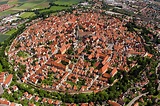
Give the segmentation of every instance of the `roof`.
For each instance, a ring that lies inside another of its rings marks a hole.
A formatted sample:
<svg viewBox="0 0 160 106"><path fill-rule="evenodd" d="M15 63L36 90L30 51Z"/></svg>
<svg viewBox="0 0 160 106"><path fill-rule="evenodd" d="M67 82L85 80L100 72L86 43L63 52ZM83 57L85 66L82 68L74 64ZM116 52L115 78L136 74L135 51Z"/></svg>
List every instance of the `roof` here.
<svg viewBox="0 0 160 106"><path fill-rule="evenodd" d="M113 77L117 72L117 68L114 68L111 73L110 75Z"/></svg>
<svg viewBox="0 0 160 106"><path fill-rule="evenodd" d="M109 65L108 61L98 72L100 73L98 74L103 74L104 73L108 70L109 66Z"/></svg>
<svg viewBox="0 0 160 106"><path fill-rule="evenodd" d="M4 83L5 85L10 83L13 77L13 75L11 74L9 74Z"/></svg>
<svg viewBox="0 0 160 106"><path fill-rule="evenodd" d="M102 76L106 78L110 78L112 76L110 74L106 73L105 72Z"/></svg>
<svg viewBox="0 0 160 106"><path fill-rule="evenodd" d="M108 103L112 106L122 106L114 101L108 100Z"/></svg>

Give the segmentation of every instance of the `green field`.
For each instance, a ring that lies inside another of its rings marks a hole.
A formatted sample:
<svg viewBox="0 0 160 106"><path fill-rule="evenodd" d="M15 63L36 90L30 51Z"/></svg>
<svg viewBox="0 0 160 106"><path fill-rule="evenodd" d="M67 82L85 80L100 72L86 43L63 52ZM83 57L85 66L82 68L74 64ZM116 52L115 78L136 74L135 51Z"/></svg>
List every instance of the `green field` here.
<svg viewBox="0 0 160 106"><path fill-rule="evenodd" d="M28 9L41 9L49 7L49 1L51 0L0 0L0 6L2 4L6 4L6 3L11 5L15 5L15 6L9 9L2 12L0 12L0 16L5 16L11 14L16 13L20 11L22 11Z"/></svg>
<svg viewBox="0 0 160 106"><path fill-rule="evenodd" d="M12 29L4 34L8 35L11 35L17 31L17 29Z"/></svg>
<svg viewBox="0 0 160 106"><path fill-rule="evenodd" d="M19 16L22 18L27 18L35 16L35 13L33 12L27 12L23 13Z"/></svg>
<svg viewBox="0 0 160 106"><path fill-rule="evenodd" d="M57 6L53 6L49 9L48 9L40 11L40 13L51 11L55 11L59 10L68 9L70 7Z"/></svg>
<svg viewBox="0 0 160 106"><path fill-rule="evenodd" d="M0 5L3 4L7 4L5 3L12 5L13 5L15 6L11 8L2 12L0 12L0 16L5 16L10 14L17 13L17 12L29 9L41 9L49 7L49 3L52 2L56 3L54 4L62 5L66 5L70 6L74 4L76 4L81 1L85 1L83 0L0 0ZM54 9L52 8L50 9L54 11L59 9L60 9L60 10L65 8L66 7L61 8L63 7L59 7ZM51 10L47 10L45 11L49 11Z"/></svg>
<svg viewBox="0 0 160 106"><path fill-rule="evenodd" d="M1 63L0 64L0 72L2 72L3 71Z"/></svg>
<svg viewBox="0 0 160 106"><path fill-rule="evenodd" d="M10 10L7 10L0 12L0 16L4 16L18 12L20 12L18 10L14 10L8 9Z"/></svg>
<svg viewBox="0 0 160 106"><path fill-rule="evenodd" d="M62 5L67 5L71 6L71 5L79 3L81 1L85 1L83 0L58 0L54 2L55 4Z"/></svg>
<svg viewBox="0 0 160 106"><path fill-rule="evenodd" d="M2 42L10 36L8 35L0 34L0 42Z"/></svg>
<svg viewBox="0 0 160 106"><path fill-rule="evenodd" d="M26 58L30 56L27 52L23 51L20 51L16 54L20 57Z"/></svg>

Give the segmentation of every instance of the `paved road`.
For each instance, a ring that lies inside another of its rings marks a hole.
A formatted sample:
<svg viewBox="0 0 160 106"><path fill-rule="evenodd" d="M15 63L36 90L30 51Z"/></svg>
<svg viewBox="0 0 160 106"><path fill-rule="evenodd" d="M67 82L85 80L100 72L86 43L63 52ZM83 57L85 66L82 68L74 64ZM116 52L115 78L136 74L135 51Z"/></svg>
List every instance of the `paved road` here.
<svg viewBox="0 0 160 106"><path fill-rule="evenodd" d="M147 96L145 95L149 93L149 92L142 94L132 99L126 106L132 106L137 100L143 96Z"/></svg>

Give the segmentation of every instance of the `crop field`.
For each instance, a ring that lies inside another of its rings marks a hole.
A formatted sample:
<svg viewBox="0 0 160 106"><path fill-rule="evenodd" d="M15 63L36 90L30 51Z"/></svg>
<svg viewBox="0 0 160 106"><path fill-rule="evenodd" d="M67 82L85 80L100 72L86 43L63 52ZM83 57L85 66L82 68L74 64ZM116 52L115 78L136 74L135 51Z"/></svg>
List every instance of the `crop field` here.
<svg viewBox="0 0 160 106"><path fill-rule="evenodd" d="M71 6L71 5L79 3L81 1L85 1L83 0L58 0L53 3L61 5L67 5Z"/></svg>
<svg viewBox="0 0 160 106"><path fill-rule="evenodd" d="M51 11L54 11L61 10L69 8L70 7L57 6L53 6L49 9L48 9L40 11L40 13Z"/></svg>
<svg viewBox="0 0 160 106"><path fill-rule="evenodd" d="M5 33L5 35L11 35L17 31L17 29L11 29L11 30Z"/></svg>
<svg viewBox="0 0 160 106"><path fill-rule="evenodd" d="M35 13L33 12L27 12L23 13L19 16L22 18L27 18L35 16Z"/></svg>
<svg viewBox="0 0 160 106"><path fill-rule="evenodd" d="M11 8L2 12L0 12L0 16L5 16L11 14L16 13L20 11L22 11L28 9L41 9L49 7L49 3L52 2L56 3L54 4L62 5L66 5L70 6L77 3L81 1L85 1L83 0L0 0L0 5L2 4L6 4L6 3L11 5L15 7L13 7ZM61 8L63 9L66 7L56 7L55 9L51 8L52 11L53 9L53 11L56 10L60 9L61 11ZM46 10L46 11L50 11L50 10Z"/></svg>
<svg viewBox="0 0 160 106"><path fill-rule="evenodd" d="M10 36L8 35L0 34L0 42L2 42Z"/></svg>
<svg viewBox="0 0 160 106"><path fill-rule="evenodd" d="M17 13L17 12L22 11L28 9L40 9L44 8L49 7L49 0L0 0L0 5L3 4L7 4L5 3L12 5L13 6L14 4L14 7L11 8L0 13L0 16L5 16L10 14Z"/></svg>

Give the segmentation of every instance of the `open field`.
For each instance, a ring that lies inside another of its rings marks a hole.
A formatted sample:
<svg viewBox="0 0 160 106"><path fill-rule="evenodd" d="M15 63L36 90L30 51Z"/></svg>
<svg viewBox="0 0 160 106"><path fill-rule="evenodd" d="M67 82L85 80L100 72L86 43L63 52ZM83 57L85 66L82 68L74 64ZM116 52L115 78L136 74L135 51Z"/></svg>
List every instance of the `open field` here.
<svg viewBox="0 0 160 106"><path fill-rule="evenodd" d="M35 13L33 12L27 12L23 13L19 16L22 18L27 18L35 16Z"/></svg>
<svg viewBox="0 0 160 106"><path fill-rule="evenodd" d="M9 9L1 12L0 11L0 16L4 16L18 12L20 11L16 10Z"/></svg>
<svg viewBox="0 0 160 106"><path fill-rule="evenodd" d="M0 62L0 72L2 72L2 66Z"/></svg>
<svg viewBox="0 0 160 106"><path fill-rule="evenodd" d="M71 6L71 5L79 3L81 1L85 1L83 0L58 0L53 3L61 5L67 5Z"/></svg>
<svg viewBox="0 0 160 106"><path fill-rule="evenodd" d="M8 35L11 35L17 31L17 29L12 29L4 34Z"/></svg>
<svg viewBox="0 0 160 106"><path fill-rule="evenodd" d="M54 11L61 10L69 8L70 7L57 6L53 6L49 9L48 9L40 11L40 13L51 11Z"/></svg>
<svg viewBox="0 0 160 106"><path fill-rule="evenodd" d="M22 11L28 9L41 9L49 7L49 3L52 2L56 3L54 4L62 5L66 5L70 6L77 3L81 1L85 1L83 0L0 0L0 5L3 4L7 4L5 3L12 5L13 5L15 6L11 8L0 13L0 16L5 16L11 14L16 13L20 11ZM61 8L63 7L58 7L57 9L57 6L54 10L53 8L50 9L54 11L60 9L60 10L65 8L66 7ZM46 11L50 11L51 10L46 10Z"/></svg>
<svg viewBox="0 0 160 106"><path fill-rule="evenodd" d="M11 8L0 13L0 16L4 16L15 13L21 11L28 9L40 9L44 8L49 7L49 0L0 0L0 5L3 4L7 4L5 3L12 5L13 5L15 6Z"/></svg>
<svg viewBox="0 0 160 106"><path fill-rule="evenodd" d="M0 42L2 42L10 36L8 35L0 34Z"/></svg>

